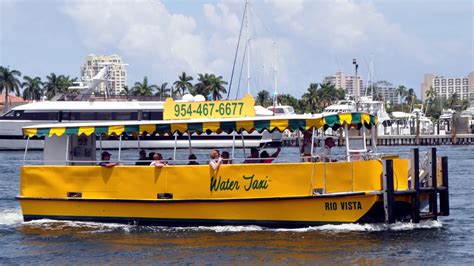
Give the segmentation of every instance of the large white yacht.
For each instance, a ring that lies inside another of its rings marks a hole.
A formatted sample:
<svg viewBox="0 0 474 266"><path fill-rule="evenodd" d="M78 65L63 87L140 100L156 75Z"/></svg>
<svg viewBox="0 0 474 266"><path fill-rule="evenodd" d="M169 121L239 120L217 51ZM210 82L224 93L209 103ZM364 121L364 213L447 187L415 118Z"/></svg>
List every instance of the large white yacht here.
<svg viewBox="0 0 474 266"><path fill-rule="evenodd" d="M373 100L371 96L362 96L358 98L357 102L353 100L354 96L348 96L345 100L341 100L336 103L325 108L322 115L328 115L341 113L358 112L356 111L365 112L377 116L378 120L378 124L377 129L379 135L385 135L386 133L384 127L389 125L390 117L385 110L385 106L383 101L379 101Z"/></svg>
<svg viewBox="0 0 474 266"><path fill-rule="evenodd" d="M9 150L24 149L26 141L22 134L22 126L67 122L117 121L163 120L163 110L164 102L146 101L133 101L129 102L119 101L44 101L31 103L15 107L5 114L0 117L0 150ZM212 134L193 137L193 141L192 146L196 148L231 147L233 142L232 135L224 134ZM140 147L145 148L170 148L174 146L174 136L149 136L144 139L140 140ZM245 136L244 145L247 147L255 147L267 142L272 142L271 136L259 134L249 134ZM43 149L43 138L34 138L29 140L29 149ZM122 140L122 148L130 148L137 147L138 143L135 138L131 137ZM103 147L111 149L118 148L118 141L111 139L102 141ZM187 148L189 145L188 136L178 136L177 145L181 148ZM269 115L256 109L256 116ZM235 145L241 146L242 142L238 140Z"/></svg>

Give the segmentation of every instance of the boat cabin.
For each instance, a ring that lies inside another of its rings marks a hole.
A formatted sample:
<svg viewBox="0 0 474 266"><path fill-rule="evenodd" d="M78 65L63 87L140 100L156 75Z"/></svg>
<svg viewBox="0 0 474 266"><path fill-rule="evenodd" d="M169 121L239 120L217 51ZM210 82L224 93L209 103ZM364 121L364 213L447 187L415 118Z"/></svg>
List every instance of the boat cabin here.
<svg viewBox="0 0 474 266"><path fill-rule="evenodd" d="M194 139L207 134L227 134L232 136L231 160L236 162L246 160L245 155L249 153L246 149L243 135L255 132L262 133L273 133L287 131L295 132L300 144L297 149L301 149L301 158L289 158L285 162L317 161L321 160L344 161L360 160L362 158L368 158L376 153L375 139L376 135L371 129L376 123L376 117L363 113L349 113L329 116L315 115L297 115L281 117L277 116L271 118L263 117L223 119L196 119L184 122L180 120L164 121L111 122L91 123L73 123L51 124L25 127L24 132L27 137L27 143L25 151L25 160L27 159L28 141L30 137L45 137L43 157L44 164L55 165L97 165L99 155L104 149L101 143L112 137L119 140L117 161L124 165L135 163L131 161L121 160L122 149L128 149L122 145L124 137L133 137L138 144L133 146L140 148L140 142L151 136L173 136L176 142L178 138L188 138L188 151L192 153ZM323 158L328 156L325 142L329 139L333 143L331 147L337 144L346 146L345 154L340 154L331 158ZM173 148L173 156L169 160L171 164L180 164L176 157L178 148L176 144ZM237 147L242 147L244 157L238 158L235 151ZM367 143L371 144L369 148Z"/></svg>

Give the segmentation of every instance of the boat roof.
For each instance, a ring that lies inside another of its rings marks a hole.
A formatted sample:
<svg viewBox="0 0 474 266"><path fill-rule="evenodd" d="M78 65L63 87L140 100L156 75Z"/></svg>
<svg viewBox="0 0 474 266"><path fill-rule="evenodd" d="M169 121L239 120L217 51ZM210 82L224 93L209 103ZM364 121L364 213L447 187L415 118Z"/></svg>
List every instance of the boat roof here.
<svg viewBox="0 0 474 266"><path fill-rule="evenodd" d="M36 102L23 105L12 108L12 110L17 111L84 111L115 110L135 110L150 109L152 110L157 109L162 110L164 106L164 102L150 101L126 101L121 102L119 101L115 102L99 101L44 101L42 102Z"/></svg>
<svg viewBox="0 0 474 266"><path fill-rule="evenodd" d="M377 119L372 115L365 113L354 112L356 113L345 113L328 115L324 116L320 114L312 115L294 115L263 117L215 118L184 120L137 121L104 122L82 123L68 123L46 124L23 127L23 135L30 137L36 136L71 135L89 135L93 134L98 135L120 135L124 133L128 135L137 134L166 134L191 132L202 133L214 132L219 133L223 132L230 133L234 131L240 132L244 131L251 132L256 131L261 132L265 130L272 132L276 130L281 132L287 129L291 131L296 130L309 130L323 128L330 128L337 129L343 125L360 128L363 124L366 128L370 128L377 123Z"/></svg>

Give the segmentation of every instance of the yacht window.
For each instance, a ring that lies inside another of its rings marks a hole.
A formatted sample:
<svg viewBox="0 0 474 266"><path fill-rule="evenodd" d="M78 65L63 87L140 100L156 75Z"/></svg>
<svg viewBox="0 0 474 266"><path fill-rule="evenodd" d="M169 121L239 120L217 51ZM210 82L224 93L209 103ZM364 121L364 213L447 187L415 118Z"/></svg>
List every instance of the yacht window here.
<svg viewBox="0 0 474 266"><path fill-rule="evenodd" d="M118 112L114 113L115 117L114 119L117 120L138 120L138 113L136 112Z"/></svg>
<svg viewBox="0 0 474 266"><path fill-rule="evenodd" d="M288 107L289 114L290 113L294 113L295 112L293 107L289 106L291 107Z"/></svg>
<svg viewBox="0 0 474 266"><path fill-rule="evenodd" d="M110 112L98 112L97 115L97 120L112 120L112 113Z"/></svg>
<svg viewBox="0 0 474 266"><path fill-rule="evenodd" d="M25 120L58 120L58 112L25 112L21 111L17 113L15 113L15 117L18 119Z"/></svg>
<svg viewBox="0 0 474 266"><path fill-rule="evenodd" d="M70 120L70 112L64 111L62 112L61 113L61 120Z"/></svg>
<svg viewBox="0 0 474 266"><path fill-rule="evenodd" d="M282 108L275 108L275 113L278 114L284 114L284 109Z"/></svg>
<svg viewBox="0 0 474 266"><path fill-rule="evenodd" d="M96 114L98 113L92 112L71 112L70 117L71 119L69 120L96 120Z"/></svg>
<svg viewBox="0 0 474 266"><path fill-rule="evenodd" d="M154 111L150 112L150 120L163 120L163 112L159 111Z"/></svg>
<svg viewBox="0 0 474 266"><path fill-rule="evenodd" d="M14 112L18 112L19 111L14 111L12 110L8 112L7 113L2 115L2 117L14 117Z"/></svg>

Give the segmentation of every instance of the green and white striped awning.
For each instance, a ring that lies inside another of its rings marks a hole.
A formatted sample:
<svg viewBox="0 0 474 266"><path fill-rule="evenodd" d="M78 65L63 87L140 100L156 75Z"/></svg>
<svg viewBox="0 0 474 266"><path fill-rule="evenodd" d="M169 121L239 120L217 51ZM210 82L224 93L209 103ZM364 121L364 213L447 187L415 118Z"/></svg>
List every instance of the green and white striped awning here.
<svg viewBox="0 0 474 266"><path fill-rule="evenodd" d="M337 129L346 124L350 126L359 128L363 125L368 129L377 124L377 120L374 116L364 113L345 113L321 117L301 116L283 117L275 116L267 118L265 117L257 117L226 119L190 120L186 121L181 120L177 121L133 121L118 123L120 122L84 123L78 124L60 123L52 125L36 126L23 127L23 136L34 137L32 136L45 137L68 135L115 135L128 134L126 135L149 134L167 134L192 132L200 134L205 132L208 133L219 133L223 132L230 133L234 131L239 132L245 131L250 132L256 131L261 132L265 130L272 132L276 130L281 132L287 129L291 131L298 130L308 130L324 128L328 128Z"/></svg>

